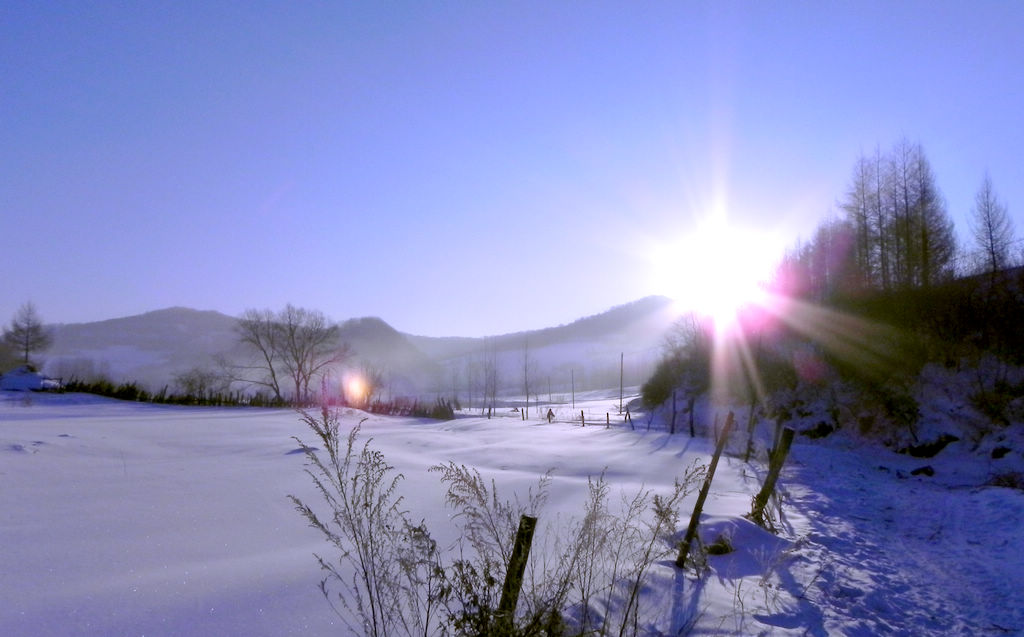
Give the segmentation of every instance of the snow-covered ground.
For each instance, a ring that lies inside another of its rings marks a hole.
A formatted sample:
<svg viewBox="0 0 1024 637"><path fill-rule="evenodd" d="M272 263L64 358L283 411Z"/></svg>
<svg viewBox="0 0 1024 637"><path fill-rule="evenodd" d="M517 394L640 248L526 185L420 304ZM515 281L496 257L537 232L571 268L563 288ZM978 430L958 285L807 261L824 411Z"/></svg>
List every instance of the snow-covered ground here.
<svg viewBox="0 0 1024 637"><path fill-rule="evenodd" d="M187 408L126 403L75 394L0 393L0 635L313 635L346 634L317 589L320 573L313 552L332 555L331 549L294 509L288 494L319 504L294 435L308 441L312 436L292 410ZM779 536L772 536L743 519L766 471L763 463L726 456L720 464L702 522L702 536L709 542L722 533L731 535L736 552L708 558L709 570L698 579L690 570L683 577L668 563L657 564L643 603L657 634L673 634L693 622L692 634L864 635L1024 634L1024 491L982 486L971 472L952 469L978 459L957 444L926 462L838 434L817 442L798 436L779 487L783 494ZM580 513L587 490L586 478L604 471L613 487L631 493L642 487L664 492L694 459L708 460L710 441L645 430L603 426L603 413L617 408L618 396L576 406L599 418L597 427L520 420L518 415L489 420L466 415L448 423L370 416L362 430L405 476L402 489L414 518L424 517L442 546L454 539L442 486L427 467L452 460L496 479L502 494L524 493L549 468L555 477L541 522ZM925 463L936 468L935 477L909 475ZM366 414L347 411L342 426L356 425ZM695 495L685 500L680 528L684 530Z"/></svg>

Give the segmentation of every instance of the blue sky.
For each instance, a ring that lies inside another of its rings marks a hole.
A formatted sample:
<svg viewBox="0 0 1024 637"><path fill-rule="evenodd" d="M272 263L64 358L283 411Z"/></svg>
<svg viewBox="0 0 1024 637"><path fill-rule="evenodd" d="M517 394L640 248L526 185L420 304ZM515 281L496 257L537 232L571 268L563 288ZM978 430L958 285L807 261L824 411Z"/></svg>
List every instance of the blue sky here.
<svg viewBox="0 0 1024 637"><path fill-rule="evenodd" d="M857 155L905 138L923 144L962 241L970 240L966 218L985 170L1024 232L1024 44L1024 2L577 3L573 2L256 2L5 3L0 7L0 291L0 321L30 298L47 321L76 322L112 318L177 305L237 314L249 307L281 308L286 302L322 310L334 319L376 314L403 331L433 335L483 335L561 324L664 289L651 254L694 228L713 209L780 250L811 232L843 196Z"/></svg>

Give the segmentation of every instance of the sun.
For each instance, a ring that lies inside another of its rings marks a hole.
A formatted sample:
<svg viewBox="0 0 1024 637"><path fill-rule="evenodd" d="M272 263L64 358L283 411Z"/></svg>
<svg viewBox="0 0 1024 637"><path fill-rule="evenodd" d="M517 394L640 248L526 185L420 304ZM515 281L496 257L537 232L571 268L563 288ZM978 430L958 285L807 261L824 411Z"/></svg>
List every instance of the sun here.
<svg viewBox="0 0 1024 637"><path fill-rule="evenodd" d="M692 311L710 318L719 332L726 330L735 324L738 311L745 306L764 303L766 295L763 285L770 277L781 255L776 241L769 234L745 227L729 224L722 218L708 220L690 232L674 240L660 243L655 248L652 255L655 289L674 300L682 311Z"/></svg>

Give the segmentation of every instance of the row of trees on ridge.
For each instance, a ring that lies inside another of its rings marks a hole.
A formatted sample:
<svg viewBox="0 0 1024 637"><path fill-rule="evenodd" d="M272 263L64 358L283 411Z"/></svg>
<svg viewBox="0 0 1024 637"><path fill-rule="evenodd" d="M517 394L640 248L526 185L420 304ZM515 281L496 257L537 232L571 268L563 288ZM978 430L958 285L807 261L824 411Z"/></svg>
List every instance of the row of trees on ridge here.
<svg viewBox="0 0 1024 637"><path fill-rule="evenodd" d="M877 147L873 154L860 156L854 165L849 188L838 204L843 214L821 223L810 240L799 246L784 258L776 283L782 291L818 301L861 295L874 291L891 292L912 289L925 289L967 274L997 272L1017 264L1019 255L1012 254L1015 244L1014 229L1005 204L1000 201L990 177L986 174L977 193L972 211L970 228L973 245L969 247L958 246L953 224L929 162L921 145L902 139L886 154Z"/></svg>

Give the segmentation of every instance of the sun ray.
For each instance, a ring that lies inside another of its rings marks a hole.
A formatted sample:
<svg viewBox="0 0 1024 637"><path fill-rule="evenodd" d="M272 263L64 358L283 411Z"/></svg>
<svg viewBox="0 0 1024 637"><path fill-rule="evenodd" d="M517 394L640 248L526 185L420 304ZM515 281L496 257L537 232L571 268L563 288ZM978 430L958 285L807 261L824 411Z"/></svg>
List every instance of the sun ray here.
<svg viewBox="0 0 1024 637"><path fill-rule="evenodd" d="M813 304L793 298L780 298L777 302L770 304L774 314L790 328L827 352L835 359L854 367L863 373L874 375L885 372L894 363L894 349L901 338L899 331L894 328L857 317L851 314Z"/></svg>
<svg viewBox="0 0 1024 637"><path fill-rule="evenodd" d="M710 397L713 405L723 406L735 403L736 399L744 397L752 404L764 405L772 395L762 367L773 356L783 353L785 363L801 382L820 383L828 377L828 369L837 365L847 367L859 377L874 383L892 377L893 371L907 364L906 334L895 328L842 311L784 295L765 292L758 300L737 311L737 319L723 329L717 323L713 328L710 357ZM783 344L786 338L796 338L801 345Z"/></svg>
<svg viewBox="0 0 1024 637"><path fill-rule="evenodd" d="M737 321L729 330L717 330L713 338L712 357L712 372L711 387L713 404L725 404L730 402L730 398L739 395L747 395L752 403L763 403L767 396L767 391L758 365L757 356L750 342L751 332L743 328Z"/></svg>

